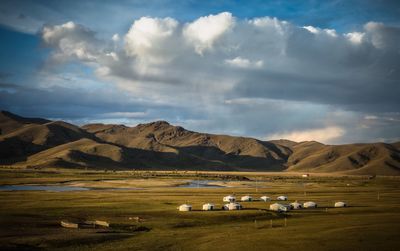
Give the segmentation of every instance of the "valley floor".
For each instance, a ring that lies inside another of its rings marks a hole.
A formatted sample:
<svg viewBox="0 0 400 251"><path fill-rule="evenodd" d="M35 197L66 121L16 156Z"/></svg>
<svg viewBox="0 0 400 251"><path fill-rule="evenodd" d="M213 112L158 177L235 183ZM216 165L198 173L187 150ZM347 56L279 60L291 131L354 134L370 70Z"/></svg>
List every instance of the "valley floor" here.
<svg viewBox="0 0 400 251"><path fill-rule="evenodd" d="M84 191L65 191L61 192L41 191L0 191L0 250L7 250L223 250L294 250L397 250L400 244L400 179L393 177L377 177L371 180L361 176L312 176L305 179L296 174L230 173L208 173L186 172L182 173L166 172L92 172L56 170L45 172L2 169L0 173L0 185L34 184L85 187L91 189ZM280 214L267 210L272 202L241 202L245 209L240 211L226 211L218 210L223 206L222 197L233 193L238 198L247 194L257 199L263 194L274 198L280 195L287 195L290 203L296 200L300 202L313 201L318 203L318 209L293 210L285 214ZM110 228L65 229L60 227L61 219L79 223L88 220L103 220L111 223ZM178 187L191 181L195 182L204 178L220 188L188 187ZM208 202L216 203L217 211L201 211L201 205ZM178 212L177 207L184 203L192 204L194 211L189 212ZM344 208L333 208L334 201L346 201L350 207ZM135 217L141 217L138 223ZM250 180L243 179L242 175Z"/></svg>

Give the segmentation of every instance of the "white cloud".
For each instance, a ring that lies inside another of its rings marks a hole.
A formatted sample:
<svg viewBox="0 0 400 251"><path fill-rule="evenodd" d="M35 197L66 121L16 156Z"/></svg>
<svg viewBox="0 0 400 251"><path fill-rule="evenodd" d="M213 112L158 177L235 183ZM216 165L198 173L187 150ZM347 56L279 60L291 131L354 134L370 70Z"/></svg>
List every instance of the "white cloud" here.
<svg viewBox="0 0 400 251"><path fill-rule="evenodd" d="M365 35L365 33L361 32L352 32L345 34L345 38L346 37L353 43L359 45L357 44L361 44L363 39Z"/></svg>
<svg viewBox="0 0 400 251"><path fill-rule="evenodd" d="M208 121L215 126L213 119L232 131L254 136L265 135L269 132L284 132L292 138L312 136L321 141L334 141L347 140L339 129L353 132L364 115L391 112L399 106L398 94L399 64L398 56L400 40L400 28L370 22L361 30L341 34L333 30L309 26L303 28L275 18L264 17L245 20L235 19L229 12L202 17L189 23L181 23L174 19L143 17L135 20L123 38L123 43L117 43L109 35L109 41L97 39L94 32L84 26L71 22L59 25L45 27L42 31L43 42L48 46L54 48L53 57L62 60L77 60L91 67L101 81L111 83L134 100L147 104L157 104L170 110L185 109L191 121ZM353 111L358 120L339 116L338 121L327 121L326 116L332 107L339 111ZM355 139L360 138L368 133L362 130L353 134ZM332 138L323 138L321 132L329 132ZM392 123L386 133L395 134ZM323 128L310 132L308 128ZM338 126L333 128L324 126L332 124Z"/></svg>
<svg viewBox="0 0 400 251"><path fill-rule="evenodd" d="M118 35L117 33L112 36L112 40L115 42L118 42L120 39L119 33Z"/></svg>
<svg viewBox="0 0 400 251"><path fill-rule="evenodd" d="M341 137L345 134L345 130L342 128L334 126L330 126L330 127L315 129L300 131L295 131L280 133L272 134L268 136L267 135L267 139L286 139L291 140L296 142L309 141L316 141L324 143L328 143L335 139Z"/></svg>
<svg viewBox="0 0 400 251"><path fill-rule="evenodd" d="M302 27L312 33L316 34L320 33L320 30L318 28L311 26L304 26Z"/></svg>
<svg viewBox="0 0 400 251"><path fill-rule="evenodd" d="M235 22L232 14L227 12L223 12L223 13L201 17L193 22L188 24L184 28L183 33L185 37L194 47L197 53L202 55L205 50L212 48L217 39L221 37L225 33L232 29Z"/></svg>
<svg viewBox="0 0 400 251"><path fill-rule="evenodd" d="M135 21L128 32L125 37L125 50L128 56L137 56L142 60L154 63L161 63L170 60L169 56L173 55L173 53L165 53L170 49L174 50L172 38L174 40L175 31L178 25L177 21L171 18L162 18L164 19L157 18L143 17Z"/></svg>
<svg viewBox="0 0 400 251"><path fill-rule="evenodd" d="M263 60L251 61L249 59L238 57L235 58L231 59L227 59L226 58L225 63L234 67L245 68L261 68L263 65Z"/></svg>
<svg viewBox="0 0 400 251"><path fill-rule="evenodd" d="M99 52L96 47L98 42L94 37L94 33L85 27L74 23L71 21L60 25L50 26L45 26L42 31L42 37L45 43L50 46L57 48L59 50L53 56L58 59L63 60L67 58L74 57L80 60L85 61L95 61Z"/></svg>

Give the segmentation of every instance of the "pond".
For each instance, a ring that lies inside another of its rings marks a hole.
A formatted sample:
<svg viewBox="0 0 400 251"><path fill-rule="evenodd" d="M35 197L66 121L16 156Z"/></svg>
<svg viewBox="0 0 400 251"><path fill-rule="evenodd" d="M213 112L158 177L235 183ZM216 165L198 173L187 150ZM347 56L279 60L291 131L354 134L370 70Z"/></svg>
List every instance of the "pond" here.
<svg viewBox="0 0 400 251"><path fill-rule="evenodd" d="M0 186L0 191L52 191L56 192L71 191L85 191L90 190L89 188L81 187L62 186L48 185L2 185L4 186Z"/></svg>
<svg viewBox="0 0 400 251"><path fill-rule="evenodd" d="M214 185L208 183L213 182L218 182L218 180L192 180L187 183L178 186L176 187L183 188L226 188L226 186Z"/></svg>

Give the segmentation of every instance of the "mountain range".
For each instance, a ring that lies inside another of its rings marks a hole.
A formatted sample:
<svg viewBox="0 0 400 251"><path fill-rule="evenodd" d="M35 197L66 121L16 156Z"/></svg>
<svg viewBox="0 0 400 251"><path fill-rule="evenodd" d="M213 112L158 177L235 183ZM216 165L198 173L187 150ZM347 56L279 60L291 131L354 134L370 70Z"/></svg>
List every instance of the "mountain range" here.
<svg viewBox="0 0 400 251"><path fill-rule="evenodd" d="M400 175L400 142L390 144L384 143L353 144L339 145L326 145L315 141L295 142L284 139L280 140L264 141L252 138L210 134L190 131L178 126L174 126L165 121L158 121L130 127L112 124L91 124L79 126L61 121L55 121L39 118L27 118L5 111L0 111L0 165L35 168L45 168L49 167L68 168L119 169L174 170L261 171L281 171L314 172L368 175Z"/></svg>

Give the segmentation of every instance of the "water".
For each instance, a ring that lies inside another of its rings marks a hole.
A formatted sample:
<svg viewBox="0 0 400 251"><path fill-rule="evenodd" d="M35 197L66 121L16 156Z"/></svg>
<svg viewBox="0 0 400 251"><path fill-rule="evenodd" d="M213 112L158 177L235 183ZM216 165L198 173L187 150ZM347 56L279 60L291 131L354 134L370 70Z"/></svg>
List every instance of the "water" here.
<svg viewBox="0 0 400 251"><path fill-rule="evenodd" d="M216 182L216 180L193 180L189 182L189 183L177 186L177 187L184 188L225 188L225 186L213 185L207 184L211 182Z"/></svg>
<svg viewBox="0 0 400 251"><path fill-rule="evenodd" d="M85 191L90 190L89 188L81 187L62 186L44 185L3 185L5 186L0 186L0 191L52 191L56 192L71 191Z"/></svg>

